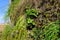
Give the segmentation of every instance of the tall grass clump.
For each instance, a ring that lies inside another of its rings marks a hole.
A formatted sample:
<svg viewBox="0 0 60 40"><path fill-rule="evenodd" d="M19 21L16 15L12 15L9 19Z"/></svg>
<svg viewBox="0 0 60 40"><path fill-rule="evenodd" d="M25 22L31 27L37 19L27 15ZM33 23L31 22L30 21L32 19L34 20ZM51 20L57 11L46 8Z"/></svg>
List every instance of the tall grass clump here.
<svg viewBox="0 0 60 40"><path fill-rule="evenodd" d="M24 16L20 16L19 19L14 27L12 27L8 25L6 25L5 31L4 29L2 36L3 34L2 39L5 40L27 40L27 36L28 36L26 28L26 22L24 21L27 21L23 19L26 18Z"/></svg>

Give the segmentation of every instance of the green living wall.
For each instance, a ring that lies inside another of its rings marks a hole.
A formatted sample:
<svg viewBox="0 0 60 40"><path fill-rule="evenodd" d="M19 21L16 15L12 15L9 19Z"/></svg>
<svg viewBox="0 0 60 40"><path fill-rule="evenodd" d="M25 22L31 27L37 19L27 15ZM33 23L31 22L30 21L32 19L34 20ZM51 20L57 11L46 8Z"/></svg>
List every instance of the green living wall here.
<svg viewBox="0 0 60 40"><path fill-rule="evenodd" d="M10 18L10 24L7 24L5 29L2 33L2 38L0 39L5 40L60 40L60 0L11 0L11 2L10 6L6 15L6 18Z"/></svg>

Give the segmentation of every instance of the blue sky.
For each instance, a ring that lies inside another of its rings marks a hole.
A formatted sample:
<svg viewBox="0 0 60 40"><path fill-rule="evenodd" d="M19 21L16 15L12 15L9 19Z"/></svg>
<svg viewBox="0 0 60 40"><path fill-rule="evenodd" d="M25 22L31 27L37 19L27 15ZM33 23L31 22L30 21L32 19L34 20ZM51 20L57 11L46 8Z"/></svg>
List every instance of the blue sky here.
<svg viewBox="0 0 60 40"><path fill-rule="evenodd" d="M0 23L4 23L4 19L3 18L7 11L9 4L9 0L0 0Z"/></svg>

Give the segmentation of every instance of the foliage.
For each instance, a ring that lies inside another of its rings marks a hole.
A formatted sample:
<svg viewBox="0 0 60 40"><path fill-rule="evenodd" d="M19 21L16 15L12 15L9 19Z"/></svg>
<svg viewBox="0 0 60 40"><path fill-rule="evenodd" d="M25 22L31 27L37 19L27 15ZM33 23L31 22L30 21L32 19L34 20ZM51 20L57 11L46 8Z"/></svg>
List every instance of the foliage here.
<svg viewBox="0 0 60 40"><path fill-rule="evenodd" d="M36 12L39 12L35 9L27 9L26 12L27 16L31 16L32 15L36 17L37 17L38 13Z"/></svg>
<svg viewBox="0 0 60 40"><path fill-rule="evenodd" d="M46 28L42 29L44 30L45 40L58 40L58 34L59 36L58 32L60 32L59 29L60 28L59 25L60 22L53 22L51 23L44 27Z"/></svg>
<svg viewBox="0 0 60 40"><path fill-rule="evenodd" d="M33 36L34 40L58 40L60 37L58 37L60 31L58 30L60 29L59 24L60 22L58 21L50 23L47 25L46 25L42 28L34 28L31 33L32 37ZM34 35L32 35L32 34L33 34Z"/></svg>
<svg viewBox="0 0 60 40"><path fill-rule="evenodd" d="M9 34L10 36L10 31L12 31L12 27L8 24L7 24L3 32L2 33L2 40L8 40L6 39Z"/></svg>
<svg viewBox="0 0 60 40"><path fill-rule="evenodd" d="M15 27L10 28L10 27L11 26L7 25L5 30L3 32L3 37L2 35L3 39L4 40L26 40L28 35L27 36L26 24L24 18L24 16L20 17L22 16L18 17L20 18L17 22ZM12 28L13 28L13 29L12 30ZM10 30L11 30L11 31L10 32Z"/></svg>
<svg viewBox="0 0 60 40"><path fill-rule="evenodd" d="M35 25L35 23L33 19L31 18L37 17L38 14L36 9L26 9L27 20L27 24L31 23L31 24Z"/></svg>
<svg viewBox="0 0 60 40"><path fill-rule="evenodd" d="M6 27L5 30L3 31L3 33L2 33L2 40L60 40L60 37L59 34L60 34L60 12L59 12L59 6L58 6L59 5L59 2L56 2L55 0L52 1L52 0L48 1L47 0L38 0L37 2L36 0L28 0L28 1L27 0L24 0L22 1L22 0L18 0L18 1L17 0L14 0L14 1L13 0L8 10L7 17L10 18L10 20L13 25L13 27L11 25L6 25ZM55 4L52 5L51 3L54 2ZM55 10L55 7L56 7L56 10ZM29 3L27 4L27 2ZM39 5L37 5L39 3ZM58 3L57 5L56 3ZM32 5L30 5L31 3ZM22 4L24 4L22 5ZM55 5L56 4L56 6ZM13 23L13 22L15 22ZM27 2L26 1L27 1ZM27 7L27 8L26 8ZM54 10L53 10L54 9ZM41 26L42 25L42 26Z"/></svg>

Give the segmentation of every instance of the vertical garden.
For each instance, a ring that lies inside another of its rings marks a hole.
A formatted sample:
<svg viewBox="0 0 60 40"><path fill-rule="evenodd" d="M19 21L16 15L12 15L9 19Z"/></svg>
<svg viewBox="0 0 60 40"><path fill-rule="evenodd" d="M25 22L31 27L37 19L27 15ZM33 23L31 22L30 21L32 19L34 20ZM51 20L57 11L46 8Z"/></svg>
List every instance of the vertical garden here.
<svg viewBox="0 0 60 40"><path fill-rule="evenodd" d="M6 27L2 33L2 35L1 40L60 40L60 0L11 0L11 4L10 5L7 13L6 14L5 19L10 19L9 25L8 23L6 26Z"/></svg>

